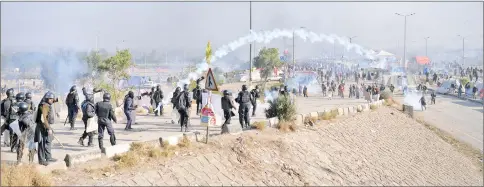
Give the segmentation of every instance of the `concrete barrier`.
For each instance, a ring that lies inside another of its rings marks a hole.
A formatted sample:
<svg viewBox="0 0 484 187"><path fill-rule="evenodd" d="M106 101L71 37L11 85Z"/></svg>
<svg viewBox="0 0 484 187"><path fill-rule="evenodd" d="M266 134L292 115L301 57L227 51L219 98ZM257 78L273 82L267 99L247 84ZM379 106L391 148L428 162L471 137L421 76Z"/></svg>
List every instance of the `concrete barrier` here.
<svg viewBox="0 0 484 187"><path fill-rule="evenodd" d="M337 109L338 113L338 116L344 115L344 111L343 108L339 108Z"/></svg>
<svg viewBox="0 0 484 187"><path fill-rule="evenodd" d="M318 113L316 112L312 112L309 114L311 118L315 118L318 119Z"/></svg>
<svg viewBox="0 0 484 187"><path fill-rule="evenodd" d="M276 127L279 122L278 118L276 117L272 118L270 118L269 121L270 127Z"/></svg>
<svg viewBox="0 0 484 187"><path fill-rule="evenodd" d="M65 158L64 159L65 165L68 167L72 167L80 163L84 163L85 162L103 157L101 150L97 149L95 150L91 150L83 152L76 154L66 154Z"/></svg>
<svg viewBox="0 0 484 187"><path fill-rule="evenodd" d="M117 154L121 154L126 152L129 151L130 147L130 144L120 144L112 146L108 147L105 147L105 155L110 158Z"/></svg>
<svg viewBox="0 0 484 187"><path fill-rule="evenodd" d="M349 115L349 111L347 106L346 108L343 108L343 115L345 116Z"/></svg>
<svg viewBox="0 0 484 187"><path fill-rule="evenodd" d="M363 111L369 111L370 109L369 104L367 103L362 105Z"/></svg>
<svg viewBox="0 0 484 187"><path fill-rule="evenodd" d="M294 121L296 125L304 125L304 118L302 114L297 114L296 117L295 121Z"/></svg>
<svg viewBox="0 0 484 187"><path fill-rule="evenodd" d="M414 117L413 112L413 106L407 105L403 105L403 112L408 115L412 118Z"/></svg>
<svg viewBox="0 0 484 187"><path fill-rule="evenodd" d="M363 108L362 105L357 105L356 107L356 111L359 112L363 112Z"/></svg>
<svg viewBox="0 0 484 187"><path fill-rule="evenodd" d="M355 112L354 113L354 108L355 107L351 106L349 107L348 108L348 113L350 114L354 114Z"/></svg>

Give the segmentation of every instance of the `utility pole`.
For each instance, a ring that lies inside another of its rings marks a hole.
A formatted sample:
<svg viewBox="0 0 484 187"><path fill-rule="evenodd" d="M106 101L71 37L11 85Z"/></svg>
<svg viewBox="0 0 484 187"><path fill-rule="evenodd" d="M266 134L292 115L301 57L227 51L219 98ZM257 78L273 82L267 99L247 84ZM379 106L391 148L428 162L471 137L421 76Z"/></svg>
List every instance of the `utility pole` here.
<svg viewBox="0 0 484 187"><path fill-rule="evenodd" d="M407 17L410 16L415 15L415 13L407 14L406 15L398 13L394 13L399 16L403 16L404 18L404 44L403 49L404 47L403 54L403 62L405 65L406 61L406 31Z"/></svg>
<svg viewBox="0 0 484 187"><path fill-rule="evenodd" d="M250 44L249 55L250 64L249 75L249 79L250 83L249 85L253 84L252 83L252 73L253 67L252 50L252 43ZM252 1L249 1L249 28L251 32L252 29Z"/></svg>
<svg viewBox="0 0 484 187"><path fill-rule="evenodd" d="M465 58L465 39L466 37L461 35L457 35L462 38L462 68L464 68Z"/></svg>
<svg viewBox="0 0 484 187"><path fill-rule="evenodd" d="M423 38L425 39L425 54L427 58L428 56L428 44L427 46L428 42L428 39L431 37L427 37Z"/></svg>
<svg viewBox="0 0 484 187"><path fill-rule="evenodd" d="M295 30L293 30L292 41L292 55L293 65L294 77L295 75L295 70L296 72L295 63ZM301 26L300 29L305 29L305 27Z"/></svg>
<svg viewBox="0 0 484 187"><path fill-rule="evenodd" d="M351 36L353 37L349 37L349 41L351 45L352 42L352 39L358 37L356 36Z"/></svg>

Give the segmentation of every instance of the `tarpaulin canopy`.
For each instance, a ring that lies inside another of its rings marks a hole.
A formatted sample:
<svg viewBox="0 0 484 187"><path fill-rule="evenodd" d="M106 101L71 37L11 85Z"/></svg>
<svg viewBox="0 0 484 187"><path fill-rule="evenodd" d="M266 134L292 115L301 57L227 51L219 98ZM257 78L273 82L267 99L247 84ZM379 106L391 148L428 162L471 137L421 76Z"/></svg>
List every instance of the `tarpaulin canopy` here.
<svg viewBox="0 0 484 187"><path fill-rule="evenodd" d="M429 64L430 62L429 58L425 56L416 56L415 58L417 63L423 65Z"/></svg>

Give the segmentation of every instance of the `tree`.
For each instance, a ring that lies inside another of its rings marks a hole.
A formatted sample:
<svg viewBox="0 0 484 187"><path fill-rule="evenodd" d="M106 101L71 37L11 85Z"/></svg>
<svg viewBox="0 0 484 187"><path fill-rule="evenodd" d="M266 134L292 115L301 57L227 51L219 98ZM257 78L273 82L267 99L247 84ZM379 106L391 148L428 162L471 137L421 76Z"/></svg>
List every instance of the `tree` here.
<svg viewBox="0 0 484 187"><path fill-rule="evenodd" d="M117 85L121 79L128 79L129 75L126 71L132 64L132 57L130 52L126 48L126 50L117 51L115 56L110 57L102 61L98 64L97 69L100 73L105 72L112 82L108 84L101 83L101 87L103 87L111 93L113 98L116 103L118 107L121 104L117 102L121 96L122 92L118 90Z"/></svg>
<svg viewBox="0 0 484 187"><path fill-rule="evenodd" d="M264 89L268 78L273 72L274 68L279 68L283 65L279 57L279 53L277 48L262 48L259 52L258 57L257 55L254 59L254 66L261 69L260 74L264 81L263 86Z"/></svg>

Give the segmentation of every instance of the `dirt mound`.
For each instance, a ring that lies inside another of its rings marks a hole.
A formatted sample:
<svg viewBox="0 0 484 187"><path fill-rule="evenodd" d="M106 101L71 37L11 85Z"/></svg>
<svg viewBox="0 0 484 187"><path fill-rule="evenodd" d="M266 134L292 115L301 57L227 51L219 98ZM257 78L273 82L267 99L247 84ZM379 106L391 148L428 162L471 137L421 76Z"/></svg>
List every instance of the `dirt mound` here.
<svg viewBox="0 0 484 187"><path fill-rule="evenodd" d="M225 135L212 138L209 144L196 144L193 148L187 149L171 160L158 165L147 163L150 167L117 174L113 177L107 177L100 180L82 180L84 185L88 183L92 185L201 185L283 185L287 186L304 185L452 185L460 186L475 185L483 186L482 167L471 158L465 156L422 125L393 109L383 107L378 110L353 116L334 123L327 123L305 128L300 128L295 132L284 133L270 128L263 131L251 131L237 136Z"/></svg>

